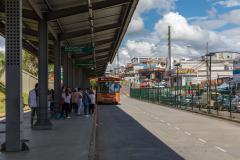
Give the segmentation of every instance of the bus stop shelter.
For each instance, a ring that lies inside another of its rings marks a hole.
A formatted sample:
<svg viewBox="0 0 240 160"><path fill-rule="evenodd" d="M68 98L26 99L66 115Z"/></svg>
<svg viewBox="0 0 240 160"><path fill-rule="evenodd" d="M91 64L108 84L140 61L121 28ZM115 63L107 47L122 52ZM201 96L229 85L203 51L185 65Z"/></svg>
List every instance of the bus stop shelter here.
<svg viewBox="0 0 240 160"><path fill-rule="evenodd" d="M52 125L49 119L48 114L47 98L48 92L48 63L54 63L54 76L55 106L59 106L61 91L61 67L63 71L63 85L70 87L88 87L89 83L89 77L94 77L103 75L108 64L112 62L127 30L130 21L137 5L138 0L0 0L0 33L6 40L6 135L5 147L6 151L21 151L23 148L23 137L21 124L22 116L22 61L21 54L23 49L27 50L38 57L39 69L39 100L40 112L35 127L37 129L51 129Z"/></svg>

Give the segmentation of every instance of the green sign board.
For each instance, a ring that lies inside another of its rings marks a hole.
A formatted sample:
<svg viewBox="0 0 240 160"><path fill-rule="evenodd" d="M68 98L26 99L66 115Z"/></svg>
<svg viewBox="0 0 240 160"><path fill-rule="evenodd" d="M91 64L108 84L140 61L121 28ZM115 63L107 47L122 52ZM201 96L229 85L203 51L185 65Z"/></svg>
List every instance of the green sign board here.
<svg viewBox="0 0 240 160"><path fill-rule="evenodd" d="M78 47L74 46L76 47L65 47L64 50L66 52L70 52L85 53L89 53L93 52L94 48L92 47L87 46L89 47Z"/></svg>
<svg viewBox="0 0 240 160"><path fill-rule="evenodd" d="M95 63L94 61L93 61L76 61L75 64L75 66L80 67L90 67L96 64Z"/></svg>

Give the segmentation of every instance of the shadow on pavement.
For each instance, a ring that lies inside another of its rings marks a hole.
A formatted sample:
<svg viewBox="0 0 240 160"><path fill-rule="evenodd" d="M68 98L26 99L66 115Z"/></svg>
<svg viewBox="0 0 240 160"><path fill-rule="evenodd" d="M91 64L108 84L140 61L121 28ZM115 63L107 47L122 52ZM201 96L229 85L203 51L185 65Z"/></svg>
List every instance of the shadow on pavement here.
<svg viewBox="0 0 240 160"><path fill-rule="evenodd" d="M99 114L97 134L97 160L183 160L184 158L179 155L150 132L147 130L140 124L130 116L119 108L118 106L114 105L110 106L103 105L99 107Z"/></svg>

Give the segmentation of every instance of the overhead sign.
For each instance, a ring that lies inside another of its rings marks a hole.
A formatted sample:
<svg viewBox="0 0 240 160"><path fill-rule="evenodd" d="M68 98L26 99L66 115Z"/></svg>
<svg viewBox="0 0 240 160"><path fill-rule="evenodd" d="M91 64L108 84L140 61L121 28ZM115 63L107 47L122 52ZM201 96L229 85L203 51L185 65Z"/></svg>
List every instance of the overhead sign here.
<svg viewBox="0 0 240 160"><path fill-rule="evenodd" d="M95 62L93 61L77 61L76 63L75 61L75 66L80 67L89 67L95 65Z"/></svg>
<svg viewBox="0 0 240 160"><path fill-rule="evenodd" d="M93 52L94 48L92 47L87 46L89 47L78 47L74 46L76 47L65 47L64 50L66 52L70 52L85 53L89 53Z"/></svg>

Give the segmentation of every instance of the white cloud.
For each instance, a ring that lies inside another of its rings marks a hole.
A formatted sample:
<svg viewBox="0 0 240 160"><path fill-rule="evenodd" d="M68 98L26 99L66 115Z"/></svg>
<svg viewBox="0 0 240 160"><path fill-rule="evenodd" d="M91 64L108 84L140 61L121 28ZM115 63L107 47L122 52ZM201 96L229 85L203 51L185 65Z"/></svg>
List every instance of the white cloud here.
<svg viewBox="0 0 240 160"><path fill-rule="evenodd" d="M171 26L172 39L177 40L200 42L204 40L205 41L209 40L213 41L217 39L218 38L215 34L214 32L207 31L202 29L201 27L193 25L190 25L185 18L178 13L175 13L171 12L163 16L163 19L159 20L155 26L156 34L161 37L164 38L166 38L167 34L168 26Z"/></svg>
<svg viewBox="0 0 240 160"><path fill-rule="evenodd" d="M141 14L150 10L155 9L159 11L165 11L167 12L175 8L175 1L177 0L139 0L139 3L136 10L136 14Z"/></svg>
<svg viewBox="0 0 240 160"><path fill-rule="evenodd" d="M144 24L143 20L140 16L137 16L133 17L133 18L129 26L128 31L129 33L138 32L142 31L144 28Z"/></svg>
<svg viewBox="0 0 240 160"><path fill-rule="evenodd" d="M216 2L213 4L223 5L221 6L228 7L233 7L240 6L240 0L223 0L221 1Z"/></svg>
<svg viewBox="0 0 240 160"><path fill-rule="evenodd" d="M126 44L126 48L131 54L131 56L151 56L152 54L156 48L155 44L149 42L143 41L134 41L128 40Z"/></svg>
<svg viewBox="0 0 240 160"><path fill-rule="evenodd" d="M217 9L214 7L213 7L207 11L209 19L210 18L216 18L218 13Z"/></svg>
<svg viewBox="0 0 240 160"><path fill-rule="evenodd" d="M204 21L198 24L196 21L191 23L189 23L187 19L178 13L170 12L164 15L155 25L154 31L143 38L139 39L135 38L135 40L128 40L124 46L119 50L121 64L126 64L129 60L135 56L151 56L166 57L168 52L167 39L168 27L170 24L172 31L172 55L175 57L194 57L203 55L206 53L205 48L207 42L209 42L209 51L219 51L223 50L238 51L238 47L240 50L240 27L238 28L220 32L215 31L211 31L211 27L213 29L221 27L230 22L235 23L238 21L235 19L231 19L232 15L231 12L218 16L223 19L212 19ZM191 47L186 47L191 44ZM232 12L236 14L236 11Z"/></svg>
<svg viewBox="0 0 240 160"><path fill-rule="evenodd" d="M133 17L132 22L131 20L130 26L128 30L129 33L138 32L144 30L144 21L142 17L142 14L147 12L151 10L155 10L158 12L167 12L174 8L175 6L175 1L177 0L139 0L139 2Z"/></svg>
<svg viewBox="0 0 240 160"><path fill-rule="evenodd" d="M0 51L6 52L5 51L5 40L1 35L0 37Z"/></svg>
<svg viewBox="0 0 240 160"><path fill-rule="evenodd" d="M220 17L220 19L224 20L229 23L239 24L240 22L240 15L239 17L240 13L240 9L235 9L237 10L233 10L227 13L220 15L219 19Z"/></svg>
<svg viewBox="0 0 240 160"><path fill-rule="evenodd" d="M199 26L203 29L208 30L212 30L222 27L227 24L227 22L223 20L219 19L215 19L211 20L202 20L204 21L200 20L197 20L192 22L191 24Z"/></svg>

